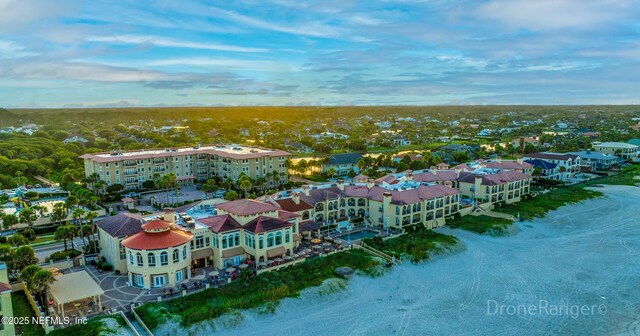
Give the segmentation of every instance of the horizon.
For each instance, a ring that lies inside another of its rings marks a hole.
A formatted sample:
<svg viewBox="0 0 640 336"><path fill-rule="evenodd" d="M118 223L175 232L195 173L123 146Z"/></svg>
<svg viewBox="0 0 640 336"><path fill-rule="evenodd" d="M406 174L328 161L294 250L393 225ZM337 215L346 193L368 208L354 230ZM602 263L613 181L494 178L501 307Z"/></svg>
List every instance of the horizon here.
<svg viewBox="0 0 640 336"><path fill-rule="evenodd" d="M0 100L5 108L221 107L242 106L461 106L522 105L526 106L635 105L639 86L635 76L640 65L637 23L640 11L630 0L591 2L572 0L530 2L522 0L448 1L390 0L367 2L332 1L314 5L287 0L256 1L248 0L212 5L204 1L119 2L97 1L89 3L79 1L7 0L0 3Z"/></svg>

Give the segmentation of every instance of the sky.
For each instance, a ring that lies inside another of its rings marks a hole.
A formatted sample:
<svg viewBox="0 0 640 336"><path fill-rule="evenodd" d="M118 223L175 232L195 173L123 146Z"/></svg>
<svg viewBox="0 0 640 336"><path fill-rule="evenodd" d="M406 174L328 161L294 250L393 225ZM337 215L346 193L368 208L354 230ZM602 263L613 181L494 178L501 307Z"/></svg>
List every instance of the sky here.
<svg viewBox="0 0 640 336"><path fill-rule="evenodd" d="M0 0L0 108L263 105L465 105L488 104L640 104L640 7L631 0L343 0L309 1L287 0L182 1L105 0Z"/></svg>

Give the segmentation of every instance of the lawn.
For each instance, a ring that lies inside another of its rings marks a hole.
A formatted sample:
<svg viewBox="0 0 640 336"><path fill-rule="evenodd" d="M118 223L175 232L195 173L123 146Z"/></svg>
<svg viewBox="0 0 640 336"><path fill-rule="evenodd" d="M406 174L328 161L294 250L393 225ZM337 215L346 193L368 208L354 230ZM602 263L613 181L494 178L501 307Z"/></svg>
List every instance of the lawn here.
<svg viewBox="0 0 640 336"><path fill-rule="evenodd" d="M35 240L34 241L29 244L33 246L36 245L42 245L56 242L54 236L55 235L44 235L40 236L37 236Z"/></svg>
<svg viewBox="0 0 640 336"><path fill-rule="evenodd" d="M602 192L589 190L585 189L583 185L573 185L575 186L557 188L547 193L528 199L524 199L520 202L509 204L496 204L494 211L506 213L516 216L520 216L520 220L530 220L537 217L544 217L549 211L557 209L565 205L580 202L585 200L603 196Z"/></svg>
<svg viewBox="0 0 640 336"><path fill-rule="evenodd" d="M640 176L640 164L635 164L628 167L623 168L621 172L617 174L588 181L582 184L588 186L596 184L621 185L625 185L634 186L638 183L640 183L640 180L634 179L635 176Z"/></svg>
<svg viewBox="0 0 640 336"><path fill-rule="evenodd" d="M385 253L393 256L398 259L407 258L413 262L427 261L432 256L442 252L447 247L455 245L459 241L455 237L432 231L421 226L417 225L406 229L406 233L401 236L395 238L384 240L378 237L364 240L366 244Z"/></svg>
<svg viewBox="0 0 640 336"><path fill-rule="evenodd" d="M466 216L453 216L453 218L447 220L447 225L453 228L458 228L482 234L488 233L494 235L500 235L505 233L506 228L512 224L512 221L504 218L498 218L485 215L474 216L468 215Z"/></svg>
<svg viewBox="0 0 640 336"><path fill-rule="evenodd" d="M346 266L374 275L378 265L377 261L364 251L356 250L350 250L325 257L308 260L301 264L280 270L264 273L254 277L250 273L243 272L238 280L222 287L209 289L197 294L164 302L147 303L135 310L148 327L152 330L170 318L177 317L183 326L188 326L195 323L216 318L222 315L233 311L260 307L266 305L271 309L275 308L278 302L284 298L297 296L305 288L321 285L323 281L335 277L334 270L339 267Z"/></svg>
<svg viewBox="0 0 640 336"><path fill-rule="evenodd" d="M16 317L28 317L31 321L31 318L36 316L31 305L28 300L24 291L20 291L11 293L11 298L13 310L13 315ZM37 336L38 335L45 335L43 328L38 324L27 323L27 324L16 325L16 334L31 335Z"/></svg>
<svg viewBox="0 0 640 336"><path fill-rule="evenodd" d="M117 332L115 324L112 329L103 322L103 320L108 318L113 319L117 322L118 326L123 327L127 325L121 315L114 315L112 316L101 316L88 320L86 324L77 324L61 329L57 329L48 334L50 336L56 336L58 335L63 336L67 335L80 336L94 336L103 333L108 333L112 334Z"/></svg>

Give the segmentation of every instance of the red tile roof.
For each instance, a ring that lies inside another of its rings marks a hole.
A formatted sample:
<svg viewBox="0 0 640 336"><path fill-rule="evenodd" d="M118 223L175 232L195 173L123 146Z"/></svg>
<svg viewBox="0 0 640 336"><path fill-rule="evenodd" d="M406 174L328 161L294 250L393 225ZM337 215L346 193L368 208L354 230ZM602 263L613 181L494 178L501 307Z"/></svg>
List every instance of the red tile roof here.
<svg viewBox="0 0 640 336"><path fill-rule="evenodd" d="M216 208L223 210L229 213L241 216L247 216L255 214L269 212L278 210L278 207L272 204L258 201L250 199L241 199L234 201L228 202L216 205Z"/></svg>
<svg viewBox="0 0 640 336"><path fill-rule="evenodd" d="M291 197L286 199L282 199L276 200L275 201L281 208L282 209L291 212L295 212L307 210L313 208L313 206L300 199L300 203L296 204Z"/></svg>
<svg viewBox="0 0 640 336"><path fill-rule="evenodd" d="M453 181L457 179L457 172L450 170L446 170L448 171L444 171L426 172L413 175L413 180L417 182L426 182L449 181Z"/></svg>
<svg viewBox="0 0 640 336"><path fill-rule="evenodd" d="M161 230L169 228L173 225L172 224L163 220L157 219L146 223L141 226L143 230Z"/></svg>
<svg viewBox="0 0 640 336"><path fill-rule="evenodd" d="M290 227L295 225L289 222L281 220L277 218L263 216L259 216L252 220L242 227L246 230L255 233L268 232L266 231L278 230L286 227Z"/></svg>
<svg viewBox="0 0 640 336"><path fill-rule="evenodd" d="M160 232L152 232L142 231L127 238L122 241L122 245L128 248L138 250L151 250L164 249L181 245L190 241L194 235L189 232L174 228L169 230Z"/></svg>
<svg viewBox="0 0 640 336"><path fill-rule="evenodd" d="M532 177L531 176L515 170L511 170L509 171L502 171L492 174L483 175L481 174L476 174L468 172L461 173L457 181L468 183L475 183L475 178L478 177L482 178L482 185L497 185L509 182L528 179Z"/></svg>
<svg viewBox="0 0 640 336"><path fill-rule="evenodd" d="M209 227L212 232L218 233L240 229L243 227L230 215L218 215L220 216L215 216L198 219L197 221Z"/></svg>
<svg viewBox="0 0 640 336"><path fill-rule="evenodd" d="M526 162L518 163L520 162L509 160L511 161L503 161L499 162L495 161L488 162L484 165L488 168L503 169L529 169L534 167L530 164Z"/></svg>
<svg viewBox="0 0 640 336"><path fill-rule="evenodd" d="M278 210L278 217L280 220L284 220L286 221L294 218L301 217L301 215L291 212L282 210Z"/></svg>

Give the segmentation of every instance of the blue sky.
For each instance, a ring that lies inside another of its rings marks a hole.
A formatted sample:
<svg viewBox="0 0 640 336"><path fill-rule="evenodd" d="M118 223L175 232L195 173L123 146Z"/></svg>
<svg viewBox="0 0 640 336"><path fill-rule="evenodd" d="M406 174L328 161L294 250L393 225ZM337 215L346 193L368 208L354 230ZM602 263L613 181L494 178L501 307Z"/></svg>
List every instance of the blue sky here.
<svg viewBox="0 0 640 336"><path fill-rule="evenodd" d="M0 107L69 107L223 105L371 105L394 104L428 105L453 104L640 104L640 8L631 0L373 0L367 1L337 0L321 1L265 0L206 1L0 0Z"/></svg>

